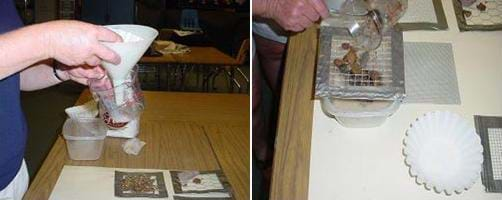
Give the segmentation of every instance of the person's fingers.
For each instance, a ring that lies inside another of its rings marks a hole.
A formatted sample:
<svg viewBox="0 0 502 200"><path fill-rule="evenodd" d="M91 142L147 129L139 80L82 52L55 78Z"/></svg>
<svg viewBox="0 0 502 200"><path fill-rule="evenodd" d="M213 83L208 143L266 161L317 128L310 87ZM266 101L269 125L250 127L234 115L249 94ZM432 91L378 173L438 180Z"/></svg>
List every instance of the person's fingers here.
<svg viewBox="0 0 502 200"><path fill-rule="evenodd" d="M101 44L95 44L93 50L95 55L103 60L110 62L114 64L119 64L120 62L120 56L114 52L114 51L107 47ZM95 66L97 65L92 65Z"/></svg>
<svg viewBox="0 0 502 200"><path fill-rule="evenodd" d="M325 3L324 4L324 0L309 0L310 3L317 12L322 18L325 18L329 16L329 12Z"/></svg>
<svg viewBox="0 0 502 200"><path fill-rule="evenodd" d="M121 36L114 32L109 29L102 26L97 26L97 38L99 41L110 42L123 42L123 40L121 37Z"/></svg>
<svg viewBox="0 0 502 200"><path fill-rule="evenodd" d="M71 81L72 80L79 83L83 85L87 85L89 84L88 81L90 79L78 77L72 77Z"/></svg>
<svg viewBox="0 0 502 200"><path fill-rule="evenodd" d="M105 73L100 67L96 66L91 69L88 69L84 71L85 75L84 76L88 78L95 79L100 79L104 77Z"/></svg>
<svg viewBox="0 0 502 200"><path fill-rule="evenodd" d="M290 21L290 19L277 19L276 21L284 30L288 31L292 31L292 29L295 24Z"/></svg>
<svg viewBox="0 0 502 200"><path fill-rule="evenodd" d="M300 32L304 30L304 28L298 24L295 25L290 28L291 31L296 32Z"/></svg>
<svg viewBox="0 0 502 200"><path fill-rule="evenodd" d="M101 64L101 59L96 56L92 56L88 58L85 61L86 64L92 66L96 66L100 64ZM82 70L84 70L83 68Z"/></svg>
<svg viewBox="0 0 502 200"><path fill-rule="evenodd" d="M102 74L103 77L106 73L106 70L101 66L103 65L98 65L93 68L99 73Z"/></svg>
<svg viewBox="0 0 502 200"><path fill-rule="evenodd" d="M307 17L303 16L299 16L297 20L298 20L298 24L301 28L300 32L301 31L302 31L307 28L311 26L314 22L310 21Z"/></svg>
<svg viewBox="0 0 502 200"><path fill-rule="evenodd" d="M318 20L320 16L314 8L309 5L308 5L306 6L305 6L303 11L302 14L310 20L310 21L315 22Z"/></svg>

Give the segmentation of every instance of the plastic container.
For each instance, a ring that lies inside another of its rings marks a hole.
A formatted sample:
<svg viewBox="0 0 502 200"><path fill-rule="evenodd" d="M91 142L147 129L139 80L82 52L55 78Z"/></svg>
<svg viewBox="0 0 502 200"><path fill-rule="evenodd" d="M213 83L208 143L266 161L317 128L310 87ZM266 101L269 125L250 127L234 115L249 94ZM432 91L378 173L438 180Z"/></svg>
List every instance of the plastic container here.
<svg viewBox="0 0 502 200"><path fill-rule="evenodd" d="M350 128L364 128L375 127L380 125L399 108L401 103L405 96L405 87L402 32L399 32L393 29L385 33L381 45L376 50L368 51L356 51L356 66L360 67L358 71L348 64L342 64L350 67L350 71L336 65L336 60L344 60L352 49L346 49L342 46L347 43L351 45L352 37L340 29L329 26L321 26L320 35L320 42L318 62L318 70L316 88L316 94L321 100L321 105L323 110L328 116L333 117L343 126Z"/></svg>
<svg viewBox="0 0 502 200"><path fill-rule="evenodd" d="M358 49L371 50L378 48L382 40L382 35L395 25L404 14L407 8L407 0L347 0L343 1L335 0L325 0L326 4L332 15L330 18L324 19L322 25L326 25L346 29L353 39L352 45Z"/></svg>
<svg viewBox="0 0 502 200"><path fill-rule="evenodd" d="M70 159L75 160L95 160L99 159L102 153L104 144L104 140L106 136L107 130L106 126L101 119L97 118L82 118L78 119L67 119L63 126L63 136L66 140L67 148Z"/></svg>
<svg viewBox="0 0 502 200"><path fill-rule="evenodd" d="M379 47L382 40L382 36L379 22L372 19L372 16L366 15L358 15L338 14L332 13L330 18L324 19L321 25L335 27L343 30L344 34L348 34L351 38L351 45L358 49L368 50L373 50Z"/></svg>
<svg viewBox="0 0 502 200"><path fill-rule="evenodd" d="M371 10L375 10L379 15L379 19L381 20L383 26L382 28L384 32L388 30L387 29L391 28L398 23L399 19L404 15L407 9L408 5L408 0L362 0L366 2L367 2L369 8L367 9Z"/></svg>
<svg viewBox="0 0 502 200"><path fill-rule="evenodd" d="M120 128L110 128L107 132L107 136L113 137L128 138L134 138L138 135L139 131L140 123L140 119L138 118L130 121L122 127Z"/></svg>
<svg viewBox="0 0 502 200"><path fill-rule="evenodd" d="M100 116L107 121L105 122L110 126L110 121L117 123L126 123L139 117L144 107L144 100L137 75L137 66L135 66L128 75L127 81L120 85L114 87L111 82L111 79L107 76L101 79L93 79L89 80L89 85L91 92L100 105ZM120 88L121 93L116 94L117 88ZM121 99L120 103L117 103L116 98L120 99ZM120 95L120 98L116 95Z"/></svg>
<svg viewBox="0 0 502 200"><path fill-rule="evenodd" d="M400 106L400 102L396 101L388 101L384 100L378 101L352 100L339 99L326 97L323 97L321 100L322 109L325 114L336 119L342 126L350 128L368 128L375 127L379 126L385 122L387 118L393 114Z"/></svg>

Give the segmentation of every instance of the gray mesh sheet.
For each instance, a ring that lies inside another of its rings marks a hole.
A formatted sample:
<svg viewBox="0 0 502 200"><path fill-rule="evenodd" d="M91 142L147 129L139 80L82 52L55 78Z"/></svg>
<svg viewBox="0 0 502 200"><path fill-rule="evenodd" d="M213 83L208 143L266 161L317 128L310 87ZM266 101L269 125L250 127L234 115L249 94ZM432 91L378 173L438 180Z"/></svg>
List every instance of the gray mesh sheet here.
<svg viewBox="0 0 502 200"><path fill-rule="evenodd" d="M407 95L404 101L406 103L421 103L444 104L461 104L460 98L453 53L451 44L447 43L406 42L404 44L404 50L406 89Z"/></svg>

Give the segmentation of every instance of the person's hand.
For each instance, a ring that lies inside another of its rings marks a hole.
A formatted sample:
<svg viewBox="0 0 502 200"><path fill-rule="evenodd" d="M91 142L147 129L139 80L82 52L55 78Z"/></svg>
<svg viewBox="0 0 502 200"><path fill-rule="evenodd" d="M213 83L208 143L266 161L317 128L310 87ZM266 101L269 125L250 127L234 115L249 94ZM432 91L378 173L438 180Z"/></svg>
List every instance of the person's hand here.
<svg viewBox="0 0 502 200"><path fill-rule="evenodd" d="M122 42L122 38L117 34L110 30L104 27L77 21L60 20L41 24L41 39L45 42L47 57L55 59L64 64L70 66L85 65L95 66L99 65L104 60L116 64L120 63L120 57L113 51L99 42Z"/></svg>
<svg viewBox="0 0 502 200"><path fill-rule="evenodd" d="M58 66L58 68L56 72L63 80L72 80L81 84L86 85L87 85L90 79L101 79L106 76L106 71L100 66L95 66L83 65L81 66Z"/></svg>
<svg viewBox="0 0 502 200"><path fill-rule="evenodd" d="M329 12L323 0L269 0L271 1L266 1L268 4L264 13L264 17L272 18L282 27L286 30L290 31L299 32L304 30L312 25L321 18L325 18L329 16Z"/></svg>

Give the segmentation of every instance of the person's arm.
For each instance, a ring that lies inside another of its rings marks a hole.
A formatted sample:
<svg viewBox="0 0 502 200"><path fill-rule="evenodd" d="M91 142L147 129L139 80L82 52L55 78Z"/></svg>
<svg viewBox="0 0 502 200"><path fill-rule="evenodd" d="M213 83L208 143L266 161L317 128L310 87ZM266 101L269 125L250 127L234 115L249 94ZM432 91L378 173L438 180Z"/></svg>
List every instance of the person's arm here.
<svg viewBox="0 0 502 200"><path fill-rule="evenodd" d="M69 80L68 74L60 72L62 71L58 69L56 72L61 80L58 79L54 73L52 66L54 64L52 60L45 60L45 61L38 63L33 66L27 68L20 73L20 87L22 91L30 91L37 90L49 87L57 84L63 81Z"/></svg>
<svg viewBox="0 0 502 200"><path fill-rule="evenodd" d="M84 85L87 85L90 78L99 79L106 75L106 71L102 67L98 66L90 66L86 65L74 66L67 66L58 62L56 62L51 59L37 63L33 66L27 68L20 73L20 84L21 90L26 91L30 91L37 90L49 87L67 80L71 80ZM52 69L54 65L55 69Z"/></svg>
<svg viewBox="0 0 502 200"><path fill-rule="evenodd" d="M42 37L33 36L38 32L41 32L43 27L35 25L23 28L10 32L0 35L0 57L2 61L0 64L0 80L20 71L29 66L41 60L44 60L48 58L48 55L46 51L45 43Z"/></svg>
<svg viewBox="0 0 502 200"><path fill-rule="evenodd" d="M252 13L253 17L255 15L264 17L268 14L267 13L266 11L268 10L267 7L269 5L268 0L252 0Z"/></svg>
<svg viewBox="0 0 502 200"><path fill-rule="evenodd" d="M253 0L253 16L258 16L272 19L277 22L280 26L286 30L291 31L297 32L302 31L310 26L321 18L325 18L329 16L328 10L323 0Z"/></svg>
<svg viewBox="0 0 502 200"><path fill-rule="evenodd" d="M0 80L21 71L37 62L50 58L54 58L60 62L69 66L75 66L85 64L95 66L100 64L102 59L116 64L120 62L120 57L114 52L98 41L119 42L122 40L116 33L103 27L81 22L73 21L54 21L26 27L0 35L0 58L3 60L0 63Z"/></svg>

